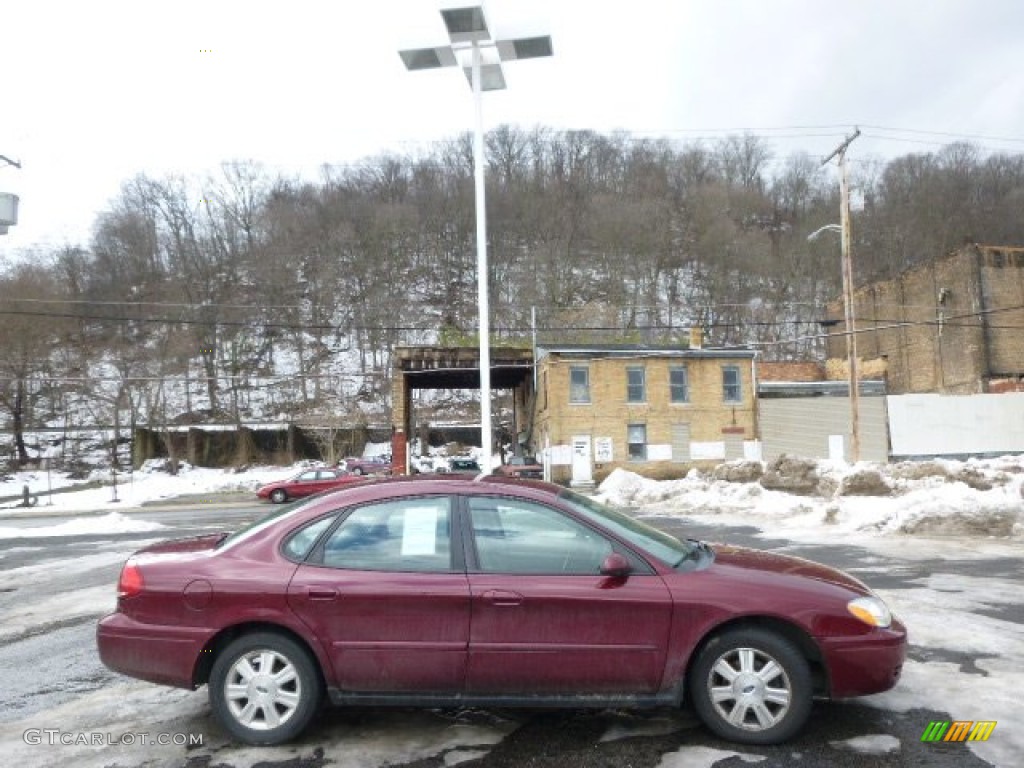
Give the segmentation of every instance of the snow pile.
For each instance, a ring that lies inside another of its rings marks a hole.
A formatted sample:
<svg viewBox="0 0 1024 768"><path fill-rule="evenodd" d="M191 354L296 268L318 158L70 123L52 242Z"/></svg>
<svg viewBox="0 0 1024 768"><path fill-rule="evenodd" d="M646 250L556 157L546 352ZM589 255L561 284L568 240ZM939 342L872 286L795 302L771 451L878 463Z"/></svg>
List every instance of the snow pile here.
<svg viewBox="0 0 1024 768"><path fill-rule="evenodd" d="M786 534L817 530L835 533L876 533L1024 537L1024 455L990 460L910 462L891 465L863 463L852 464L781 457L758 472L747 462L726 463L707 474L694 469L682 480L654 481L618 468L599 486L599 498L615 505L636 508L647 514L693 517L714 517L717 521L738 524L770 525L774 531Z"/></svg>
<svg viewBox="0 0 1024 768"><path fill-rule="evenodd" d="M47 537L153 531L164 528L162 524L127 517L115 512L103 516L85 517L56 525L26 528L0 527L0 539Z"/></svg>

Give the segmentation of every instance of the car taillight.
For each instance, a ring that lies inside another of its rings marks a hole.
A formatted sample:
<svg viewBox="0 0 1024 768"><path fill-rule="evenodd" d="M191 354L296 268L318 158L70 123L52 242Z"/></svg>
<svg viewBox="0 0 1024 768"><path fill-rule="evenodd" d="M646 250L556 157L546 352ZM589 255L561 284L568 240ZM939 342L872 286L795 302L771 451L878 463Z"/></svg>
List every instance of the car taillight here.
<svg viewBox="0 0 1024 768"><path fill-rule="evenodd" d="M141 571L135 562L128 560L122 570L119 580L117 593L119 598L126 598L135 596L142 592L144 587L144 583Z"/></svg>

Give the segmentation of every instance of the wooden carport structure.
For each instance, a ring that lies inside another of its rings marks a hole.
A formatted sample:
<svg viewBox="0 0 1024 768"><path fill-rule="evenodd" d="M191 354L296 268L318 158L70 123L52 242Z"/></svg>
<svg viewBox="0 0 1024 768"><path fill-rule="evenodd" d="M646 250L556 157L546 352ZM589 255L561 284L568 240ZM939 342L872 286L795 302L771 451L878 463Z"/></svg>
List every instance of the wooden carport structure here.
<svg viewBox="0 0 1024 768"><path fill-rule="evenodd" d="M409 441L412 435L412 391L419 389L480 389L480 370L479 349L475 347L397 347L393 353L392 402L392 466L394 474L405 474L409 472ZM514 413L514 431L516 435L528 434L532 418L534 359L532 350L523 348L490 347L490 373L492 390L509 389L513 391Z"/></svg>

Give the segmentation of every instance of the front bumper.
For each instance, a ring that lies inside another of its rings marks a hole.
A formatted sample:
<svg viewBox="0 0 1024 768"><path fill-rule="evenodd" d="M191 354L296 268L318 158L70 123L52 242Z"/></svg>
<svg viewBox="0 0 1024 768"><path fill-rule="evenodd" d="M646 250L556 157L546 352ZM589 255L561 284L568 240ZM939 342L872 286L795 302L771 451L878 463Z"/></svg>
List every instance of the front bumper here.
<svg viewBox="0 0 1024 768"><path fill-rule="evenodd" d="M829 673L830 683L829 690L832 698L843 698L877 693L891 689L898 682L906 655L907 635L905 626L895 618L889 628L873 630L865 635L850 637L834 637L818 638Z"/></svg>

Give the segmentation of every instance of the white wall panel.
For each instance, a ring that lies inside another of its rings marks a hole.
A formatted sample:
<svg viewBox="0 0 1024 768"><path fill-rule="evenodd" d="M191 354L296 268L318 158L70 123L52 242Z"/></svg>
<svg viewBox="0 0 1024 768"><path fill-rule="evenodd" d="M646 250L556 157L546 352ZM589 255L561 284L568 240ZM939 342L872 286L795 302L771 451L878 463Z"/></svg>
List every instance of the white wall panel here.
<svg viewBox="0 0 1024 768"><path fill-rule="evenodd" d="M1024 452L1024 393L951 396L932 394L915 394L887 396L893 457Z"/></svg>

